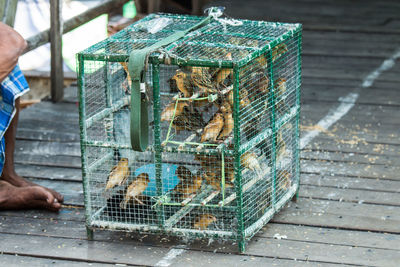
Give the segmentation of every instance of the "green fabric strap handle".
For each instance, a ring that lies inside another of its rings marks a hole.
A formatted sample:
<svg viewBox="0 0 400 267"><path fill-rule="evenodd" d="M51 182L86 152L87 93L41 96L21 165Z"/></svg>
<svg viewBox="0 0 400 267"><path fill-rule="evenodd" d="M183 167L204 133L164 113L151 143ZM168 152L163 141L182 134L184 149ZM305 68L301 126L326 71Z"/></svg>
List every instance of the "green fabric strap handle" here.
<svg viewBox="0 0 400 267"><path fill-rule="evenodd" d="M132 80L131 99L131 119L130 123L131 141L132 148L133 150L142 152L146 150L148 145L149 124L148 121L148 101L145 92L144 84L145 80L145 61L148 54L183 37L188 33L210 22L213 17L209 16L187 30L175 32L167 37L154 44L149 47L132 51L129 58L128 66L128 70Z"/></svg>

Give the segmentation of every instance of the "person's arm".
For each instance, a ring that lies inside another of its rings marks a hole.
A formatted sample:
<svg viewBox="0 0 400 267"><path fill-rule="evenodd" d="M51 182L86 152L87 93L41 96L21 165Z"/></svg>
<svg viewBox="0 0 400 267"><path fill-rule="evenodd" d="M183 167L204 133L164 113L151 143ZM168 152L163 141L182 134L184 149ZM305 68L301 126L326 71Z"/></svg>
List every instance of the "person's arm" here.
<svg viewBox="0 0 400 267"><path fill-rule="evenodd" d="M17 63L19 57L23 52L26 48L27 44L23 37L12 28L5 24L0 22L0 82L4 80L13 69Z"/></svg>

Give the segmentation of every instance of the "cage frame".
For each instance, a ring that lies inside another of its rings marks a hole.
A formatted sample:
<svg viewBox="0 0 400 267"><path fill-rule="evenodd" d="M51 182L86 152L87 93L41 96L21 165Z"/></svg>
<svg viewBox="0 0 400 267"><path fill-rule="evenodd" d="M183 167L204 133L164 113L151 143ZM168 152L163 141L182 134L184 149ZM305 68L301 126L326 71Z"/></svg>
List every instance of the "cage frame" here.
<svg viewBox="0 0 400 267"><path fill-rule="evenodd" d="M115 148L129 148L129 146L122 146L117 144L87 140L86 128L96 120L100 120L125 105L129 105L129 98L114 104L106 100L108 108L86 119L85 110L85 86L84 61L122 62L128 60L128 55L89 54L84 51L77 54L78 66L78 78L79 116L82 168L82 175L85 210L85 221L88 239L93 241L93 230L97 228L144 233L175 235L179 236L186 232L196 238L228 238L236 241L240 252L244 252L248 241L288 202L292 199L297 200L300 184L300 164L299 155L300 151L299 132L300 107L301 67L301 56L302 28L301 24L290 24L295 26L279 37L273 39L261 49L255 51L237 62L228 61L196 60L173 57L167 58L158 52L152 53L149 57L152 73L154 128L154 143L151 149L154 154L154 161L156 172L157 195L162 195L162 184L161 175L162 153L167 152L179 152L169 147L163 147L160 134L160 92L159 77L160 65L193 66L219 68L229 68L233 70L233 97L234 101L233 118L234 122L233 137L233 152L219 146L218 151L227 154L232 153L236 156L234 162L236 202L237 232L229 234L216 231L189 230L171 227L167 227L162 209L157 210L158 226L133 225L124 223L112 222L105 222L93 220L95 216L91 209L90 190L88 174L88 165L85 159L87 146L95 146ZM252 140L244 144L240 143L240 132L239 75L240 69L262 55L267 55L267 63L270 80L270 88L274 88L274 63L272 59L272 51L275 46L292 38L297 38L297 85L295 91L295 97L296 105L290 113L277 120L275 116L275 100L274 89L271 90L271 96L268 100L272 108L271 117L271 127L267 127ZM267 210L257 221L245 228L243 221L242 178L240 158L244 152L266 138L272 138L272 165L271 169L273 182L272 203L272 208ZM292 150L296 155L295 162L297 170L294 174L294 184L281 200L276 201L275 197L276 179L276 134L283 125L291 119L295 119L295 135L296 141ZM164 50L168 51L185 41L185 37L180 40L165 47ZM199 153L195 149L184 148L184 153ZM287 25L278 23L262 22L268 25ZM261 23L255 21L241 20L245 23ZM150 15L143 19L151 19L155 15ZM104 162L111 155L107 155L103 158ZM112 42L116 40L110 38L105 40ZM101 160L96 164L102 164ZM99 209L96 213L102 212Z"/></svg>

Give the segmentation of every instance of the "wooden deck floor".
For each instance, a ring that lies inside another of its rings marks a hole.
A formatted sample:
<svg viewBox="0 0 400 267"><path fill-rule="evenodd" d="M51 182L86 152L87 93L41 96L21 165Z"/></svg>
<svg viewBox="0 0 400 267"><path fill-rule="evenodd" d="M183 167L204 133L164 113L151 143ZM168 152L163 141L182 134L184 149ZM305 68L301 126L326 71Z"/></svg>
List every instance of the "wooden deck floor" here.
<svg viewBox="0 0 400 267"><path fill-rule="evenodd" d="M26 109L21 113L16 153L17 171L33 181L55 189L64 194L67 206L58 214L42 211L0 212L0 261L2 266L40 265L82 266L88 264L99 266L110 264L176 266L332 266L336 265L377 266L400 266L400 59L388 61L400 48L400 2L393 0L382 1L362 0L353 1L297 0L237 1L215 1L214 5L226 5L229 16L262 20L300 22L304 24L303 47L302 125L302 142L310 131L321 129L315 125L329 113L348 110L336 123L313 138L301 153L301 187L299 203L291 203L253 238L245 254L237 255L235 245L213 243L209 244L195 243L180 250L181 241L177 240L102 231L95 233L95 241L86 241L81 180L78 117L78 109L73 88L67 89L67 97L63 103L42 102ZM375 76L371 86L367 87L366 78L385 62L390 68ZM344 98L350 94L356 100L354 105ZM280 240L273 238L275 234L288 237ZM173 253L181 254L168 260Z"/></svg>

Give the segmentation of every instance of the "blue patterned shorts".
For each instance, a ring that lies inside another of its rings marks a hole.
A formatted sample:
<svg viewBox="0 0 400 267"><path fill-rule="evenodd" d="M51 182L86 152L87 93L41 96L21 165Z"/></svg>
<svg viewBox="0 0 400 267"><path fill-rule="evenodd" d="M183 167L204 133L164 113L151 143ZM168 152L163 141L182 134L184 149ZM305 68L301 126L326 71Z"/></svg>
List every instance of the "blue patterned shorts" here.
<svg viewBox="0 0 400 267"><path fill-rule="evenodd" d="M0 84L0 135L1 139L0 148L0 172L1 174L3 169L5 158L5 140L4 135L10 124L16 112L15 105L15 100L24 94L29 91L29 86L25 78L18 65L17 65L12 71Z"/></svg>

